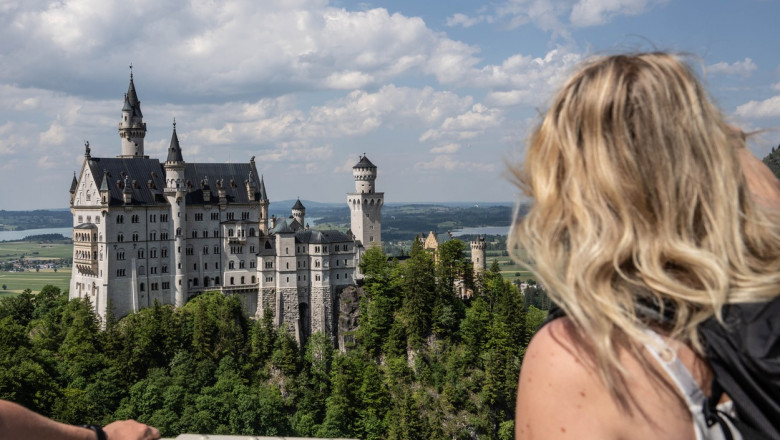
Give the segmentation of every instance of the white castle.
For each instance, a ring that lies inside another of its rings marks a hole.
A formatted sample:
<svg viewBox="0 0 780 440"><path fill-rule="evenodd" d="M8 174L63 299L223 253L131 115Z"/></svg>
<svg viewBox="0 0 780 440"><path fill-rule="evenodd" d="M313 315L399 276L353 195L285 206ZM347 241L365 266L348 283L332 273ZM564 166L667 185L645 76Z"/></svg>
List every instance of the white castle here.
<svg viewBox="0 0 780 440"><path fill-rule="evenodd" d="M292 208L292 215L285 219L268 218L269 201L264 180L258 174L254 157L247 163L188 163L184 159L174 124L167 160L163 163L144 154L146 128L131 73L120 124L121 154L115 158L91 157L89 143L85 143L85 159L78 177L74 176L70 191L74 248L70 298L87 297L104 320L110 307L117 318L159 302L181 306L190 298L203 292L215 290L239 296L248 314L259 318L269 309L277 326L287 325L300 341L316 330L335 336L338 294L346 287L354 284L359 277L358 264L365 246L381 246L381 209L385 195L374 191L377 169L364 154L353 168L356 189L346 197L351 211L351 228L348 232L311 230L305 222L305 208L299 199Z"/></svg>

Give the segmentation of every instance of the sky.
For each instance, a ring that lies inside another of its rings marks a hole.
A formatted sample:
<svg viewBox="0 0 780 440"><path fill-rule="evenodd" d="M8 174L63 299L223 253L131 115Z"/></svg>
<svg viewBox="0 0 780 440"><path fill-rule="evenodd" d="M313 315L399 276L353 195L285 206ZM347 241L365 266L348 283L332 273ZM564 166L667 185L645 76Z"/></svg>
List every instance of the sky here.
<svg viewBox="0 0 780 440"><path fill-rule="evenodd" d="M300 199L340 203L354 187L350 169L364 153L378 168L377 191L385 191L385 202L516 201L520 193L507 179L507 164L521 162L525 140L558 87L579 62L591 56L641 50L664 50L689 54L689 60L726 116L745 130L770 129L749 145L760 158L780 143L780 26L780 0L496 0L492 2L457 0L396 0L392 1L306 0L267 1L259 0L59 0L0 0L0 209L15 210L68 208L70 180L82 168L85 141L89 141L92 157L114 157L120 153L119 120L131 69L147 126L145 154L164 160L175 120L184 158L187 162L246 162L254 155L271 200Z"/></svg>

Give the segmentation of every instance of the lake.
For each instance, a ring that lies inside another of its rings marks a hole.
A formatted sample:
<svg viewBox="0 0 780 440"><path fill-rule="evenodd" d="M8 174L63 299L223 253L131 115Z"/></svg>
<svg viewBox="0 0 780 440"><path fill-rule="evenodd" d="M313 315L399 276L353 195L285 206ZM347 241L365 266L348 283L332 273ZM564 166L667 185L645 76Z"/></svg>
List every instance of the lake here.
<svg viewBox="0 0 780 440"><path fill-rule="evenodd" d="M14 241L21 240L30 235L55 234L61 234L68 238L72 238L72 227L65 228L53 228L31 229L16 231L0 231L0 241Z"/></svg>

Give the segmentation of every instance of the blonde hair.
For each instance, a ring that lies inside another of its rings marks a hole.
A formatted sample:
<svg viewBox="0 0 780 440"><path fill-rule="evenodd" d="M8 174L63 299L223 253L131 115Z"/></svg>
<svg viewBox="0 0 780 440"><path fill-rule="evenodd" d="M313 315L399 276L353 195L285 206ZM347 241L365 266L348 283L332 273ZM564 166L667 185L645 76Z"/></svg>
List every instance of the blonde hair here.
<svg viewBox="0 0 780 440"><path fill-rule="evenodd" d="M718 316L726 303L758 301L780 294L780 238L775 214L751 200L735 148L744 147L744 140L730 128L692 71L679 57L662 52L600 57L586 63L567 81L531 137L523 166L511 169L519 186L534 201L526 216L515 219L508 246L515 259L528 266L591 345L592 361L611 393L619 397L624 390L618 352L626 335L633 350L648 339L643 330L648 324L637 310L638 301L648 300L674 311L666 332L703 353L696 326L712 316Z"/></svg>

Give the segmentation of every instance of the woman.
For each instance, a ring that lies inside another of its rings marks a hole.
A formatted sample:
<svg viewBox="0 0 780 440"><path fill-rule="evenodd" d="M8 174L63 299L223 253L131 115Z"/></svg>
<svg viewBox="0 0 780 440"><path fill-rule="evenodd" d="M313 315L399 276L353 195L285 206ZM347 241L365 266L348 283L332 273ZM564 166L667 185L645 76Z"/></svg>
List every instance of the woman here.
<svg viewBox="0 0 780 440"><path fill-rule="evenodd" d="M529 213L515 224L509 246L517 260L522 250L528 265L566 316L549 322L535 335L526 352L519 382L516 416L516 439L684 439L719 438L704 424L698 399L708 394L711 374L696 327L731 302L762 301L780 295L780 224L771 205L780 201L780 190L772 173L745 148L742 132L729 126L689 67L677 57L663 52L602 57L584 64L564 85L531 137L523 168L514 170L519 185L534 202Z"/></svg>

